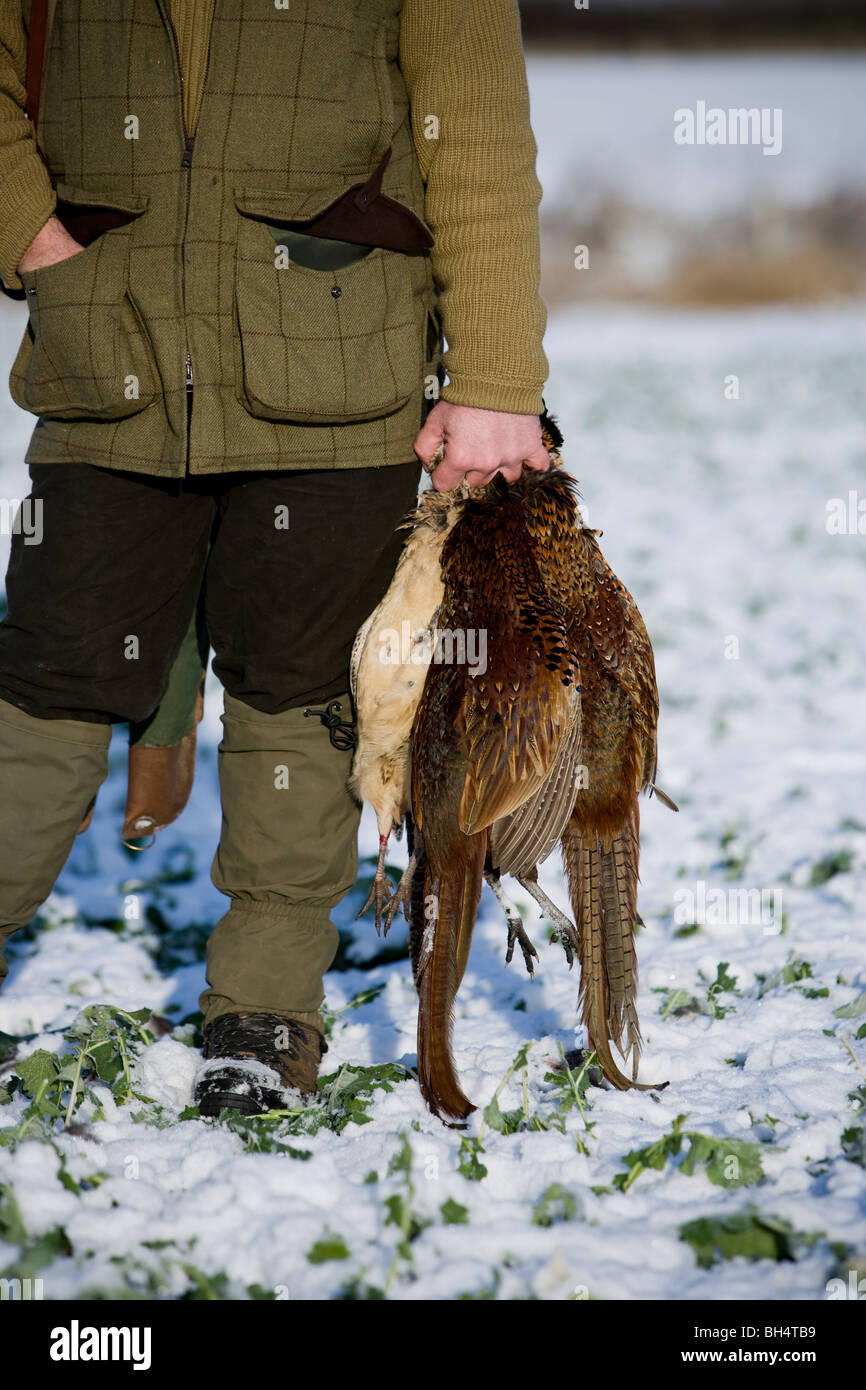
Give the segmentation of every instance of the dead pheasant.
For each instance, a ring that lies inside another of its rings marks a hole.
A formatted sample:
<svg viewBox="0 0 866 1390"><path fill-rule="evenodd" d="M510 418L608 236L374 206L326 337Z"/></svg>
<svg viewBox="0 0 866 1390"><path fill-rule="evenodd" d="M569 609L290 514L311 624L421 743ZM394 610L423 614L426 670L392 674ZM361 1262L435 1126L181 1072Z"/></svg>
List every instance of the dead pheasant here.
<svg viewBox="0 0 866 1390"><path fill-rule="evenodd" d="M434 1113L462 1120L473 1108L460 1087L450 1050L451 1006L465 970L484 878L505 905L509 924L508 961L518 940L530 973L535 952L500 886L501 873L515 876L550 915L571 963L576 953L582 968L580 1003L589 1038L610 1081L621 1089L636 1084L640 1037L635 1007L636 973L634 958L638 841L637 796L654 778L657 699L651 647L635 604L601 557L595 533L580 527L574 480L562 472L527 473L513 486L498 478L486 489L463 489L458 508L439 532L442 586L439 608L428 620L441 633L486 633L487 669L457 663L429 665L412 733L411 817L413 853L401 890L411 885L411 946L419 1003L418 1052L421 1089ZM561 842L577 928L551 904L538 886L536 866ZM618 1070L610 1041L634 1061L631 1081ZM407 780L388 811L393 820L409 808ZM554 453L562 438L545 415L545 442ZM361 732L358 757L371 768L376 761ZM359 668L360 710L368 698ZM408 761L409 744L401 738L400 757Z"/></svg>
<svg viewBox="0 0 866 1390"><path fill-rule="evenodd" d="M379 832L379 858L370 893L358 917L374 903L377 932L381 927L383 908L390 902L389 926L397 902L388 898L393 889L385 874L385 854L392 830L399 835L410 804L410 737L432 650L431 627L443 596L440 558L443 542L461 513L461 497L456 492L443 494L432 490L423 493L415 512L404 525L412 528L387 593L357 634L350 662L351 687L357 710L358 743L349 786L358 798L375 808Z"/></svg>

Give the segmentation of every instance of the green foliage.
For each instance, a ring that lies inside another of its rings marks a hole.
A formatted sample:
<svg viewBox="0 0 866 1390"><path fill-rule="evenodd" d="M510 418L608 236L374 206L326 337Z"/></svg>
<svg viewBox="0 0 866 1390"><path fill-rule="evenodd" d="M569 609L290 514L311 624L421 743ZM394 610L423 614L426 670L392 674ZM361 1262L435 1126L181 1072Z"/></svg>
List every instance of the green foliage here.
<svg viewBox="0 0 866 1390"><path fill-rule="evenodd" d="M29 1236L12 1189L4 1183L0 1183L0 1242L20 1248L11 1266L0 1271L0 1277L25 1279L34 1277L40 1270L59 1256L71 1254L71 1246L64 1230L59 1226L34 1239Z"/></svg>
<svg viewBox="0 0 866 1390"><path fill-rule="evenodd" d="M63 1228L56 1227L31 1241L27 1238L21 1243L21 1247L12 1264L0 1273L0 1277L7 1278L32 1279L44 1268L59 1257L68 1256L72 1253L72 1246Z"/></svg>
<svg viewBox="0 0 866 1390"><path fill-rule="evenodd" d="M418 1215L412 1208L411 1201L414 1191L406 1194L396 1193L386 1198L384 1204L388 1213L385 1222L385 1226L394 1225L403 1233L397 1247L399 1254L406 1260L411 1260L410 1244L432 1223L429 1219Z"/></svg>
<svg viewBox="0 0 866 1390"><path fill-rule="evenodd" d="M685 1140L689 1142L689 1149L678 1169L685 1176L692 1176L700 1166L714 1185L730 1188L753 1185L763 1180L759 1145L749 1141L715 1137L682 1129L687 1117L684 1113L674 1120L671 1131L651 1144L628 1153L621 1160L628 1169L627 1173L617 1175L613 1181L614 1188L625 1193L645 1171L663 1169L668 1160L679 1155Z"/></svg>
<svg viewBox="0 0 866 1390"><path fill-rule="evenodd" d="M205 962L207 942L213 931L213 925L209 923L187 923L179 927L172 924L160 911L156 904L152 903L147 906L145 914L146 920L155 933L155 941L148 947L156 968L161 974L170 974L178 969Z"/></svg>
<svg viewBox="0 0 866 1390"><path fill-rule="evenodd" d="M22 1043L31 1041L35 1034L22 1036L10 1035L0 1029L0 1064L4 1063L13 1059Z"/></svg>
<svg viewBox="0 0 866 1390"><path fill-rule="evenodd" d="M808 886L813 887L821 886L836 875L849 872L853 866L854 858L853 851L846 849L840 849L825 856L812 866Z"/></svg>
<svg viewBox="0 0 866 1390"><path fill-rule="evenodd" d="M218 1301L228 1298L228 1277L222 1271L208 1276L196 1266L184 1261L178 1261L179 1266L189 1281L190 1287L178 1297L178 1301Z"/></svg>
<svg viewBox="0 0 866 1390"><path fill-rule="evenodd" d="M441 1204L439 1209L444 1225L464 1225L469 1223L469 1217L468 1208L450 1198Z"/></svg>
<svg viewBox="0 0 866 1390"><path fill-rule="evenodd" d="M478 1157L485 1152L479 1137L465 1136L461 1139L458 1157L458 1172L469 1181L480 1181L487 1176L488 1170Z"/></svg>
<svg viewBox="0 0 866 1390"><path fill-rule="evenodd" d="M733 1005L723 1006L718 1001L718 995L725 993L740 995L741 991L736 988L737 978L728 974L728 962L720 962L718 966L715 980L710 983L707 990L707 997L708 1011L713 1018L723 1018L728 1014L736 1011Z"/></svg>
<svg viewBox="0 0 866 1390"><path fill-rule="evenodd" d="M653 991L664 995L664 1001L659 1015L662 1020L671 1016L680 1017L702 1013L709 1013L710 1011L698 998L682 988L666 988L658 988Z"/></svg>
<svg viewBox="0 0 866 1390"><path fill-rule="evenodd" d="M845 1130L841 1137L841 1146L844 1157L853 1163L866 1168L866 1126L853 1126Z"/></svg>
<svg viewBox="0 0 866 1390"><path fill-rule="evenodd" d="M866 1014L866 991L863 991L859 996L849 1003L834 1010L834 1017L842 1019L854 1019ZM856 1036L860 1038L864 1035L865 1024L858 1032Z"/></svg>
<svg viewBox="0 0 866 1390"><path fill-rule="evenodd" d="M548 1117L546 1128L555 1128L564 1133L566 1129L566 1117L576 1106L580 1114L586 1135L591 1135L596 1123L588 1121L586 1111L592 1108L587 1093L591 1084L600 1082L602 1074L595 1053L591 1052L581 1059L578 1070L573 1070L560 1044L559 1049L561 1061L559 1065L545 1073L544 1079L557 1091L555 1115ZM579 1153L588 1154L589 1150L579 1132L575 1137Z"/></svg>
<svg viewBox="0 0 866 1390"><path fill-rule="evenodd" d="M724 1218L704 1217L684 1224L679 1231L680 1239L691 1246L701 1267L708 1268L719 1261L741 1257L752 1260L794 1261L796 1243L817 1239L794 1231L789 1222L747 1210Z"/></svg>
<svg viewBox="0 0 866 1390"><path fill-rule="evenodd" d="M787 986L813 977L813 971L810 963L803 959L792 956L783 966L768 977L757 976L761 986L758 991L758 999L763 997L772 990L781 986Z"/></svg>
<svg viewBox="0 0 866 1390"><path fill-rule="evenodd" d="M331 1261L338 1261L350 1258L350 1252L343 1238L339 1235L329 1232L324 1237L316 1242L307 1253L306 1258L312 1264L316 1265Z"/></svg>
<svg viewBox="0 0 866 1390"><path fill-rule="evenodd" d="M586 1120L585 1110L590 1107L584 1098L591 1079L590 1067L596 1060L593 1053L584 1062L576 1075L571 1071L560 1044L561 1066L545 1073L545 1078L558 1092L554 1114L545 1114L530 1110L527 1071L527 1060L532 1043L525 1043L518 1051L491 1099L483 1110L482 1123L478 1138L482 1139L487 1127L505 1136L520 1132L558 1130L561 1134L566 1132L566 1115L576 1104L580 1111L588 1134L593 1127ZM522 1091L522 1105L506 1111L501 1110L499 1099L506 1085L517 1072L521 1073ZM582 1140L578 1135L577 1145L580 1152L587 1152Z"/></svg>
<svg viewBox="0 0 866 1390"><path fill-rule="evenodd" d="M463 1292L457 1295L457 1301L490 1301L496 1299L501 1282L501 1276L498 1269L493 1269L491 1284L481 1286L477 1291Z"/></svg>
<svg viewBox="0 0 866 1390"><path fill-rule="evenodd" d="M364 1282L361 1277L357 1276L342 1286L335 1296L338 1301L375 1301L384 1300L386 1296L384 1290L377 1286Z"/></svg>
<svg viewBox="0 0 866 1390"><path fill-rule="evenodd" d="M666 996L659 1016L664 1019L670 1016L679 1017L702 1015L720 1019L735 1011L735 1006L719 1004L719 996L724 993L740 995L741 991L736 988L737 978L728 974L728 962L722 961L717 967L715 979L708 984L706 999L702 999L682 988L666 988L653 991Z"/></svg>
<svg viewBox="0 0 866 1390"><path fill-rule="evenodd" d="M383 1200L387 1214L384 1225L398 1228L400 1235L385 1281L383 1292L387 1295L401 1262L410 1266L413 1259L411 1245L432 1222L415 1210L415 1189L412 1175L413 1167L413 1152L406 1132L400 1132L400 1147L389 1161L387 1175L397 1179L397 1190Z"/></svg>
<svg viewBox="0 0 866 1390"><path fill-rule="evenodd" d="M756 848L766 836L765 832L761 832L748 841L741 844L739 848L734 848L741 839L741 832L735 827L727 827L719 838L723 856L718 866L724 870L724 878L730 881L742 878Z"/></svg>
<svg viewBox="0 0 866 1390"><path fill-rule="evenodd" d="M140 1045L149 1045L154 1037L144 1026L152 1014L147 1009L132 1013L107 1005L92 1005L83 1010L64 1033L76 1051L58 1056L42 1048L14 1063L20 1092L32 1100L19 1125L0 1131L0 1145L13 1148L25 1138L47 1138L58 1120L68 1127L75 1112L85 1098L91 1102L96 1116L104 1118L101 1103L89 1084L95 1077L108 1085L116 1102L121 1105L137 1094L133 1088L130 1064Z"/></svg>
<svg viewBox="0 0 866 1390"><path fill-rule="evenodd" d="M557 1182L550 1185L535 1203L532 1218L533 1224L546 1228L558 1223L572 1221L578 1218L578 1201L574 1194Z"/></svg>
<svg viewBox="0 0 866 1390"><path fill-rule="evenodd" d="M522 1107L502 1112L498 1103L498 1092L483 1109L483 1119L485 1124L498 1133L511 1134L518 1132L523 1126L524 1115Z"/></svg>
<svg viewBox="0 0 866 1390"><path fill-rule="evenodd" d="M387 1063L366 1067L346 1064L336 1073L318 1079L324 1113L321 1123L340 1134L349 1123L366 1124L373 1118L369 1111L377 1091L392 1092L396 1085L415 1078L412 1072L398 1063ZM306 1132L316 1132L312 1128Z"/></svg>
<svg viewBox="0 0 866 1390"><path fill-rule="evenodd" d="M848 1094L848 1100L850 1101L856 1117L866 1114L866 1084L860 1086Z"/></svg>
<svg viewBox="0 0 866 1390"><path fill-rule="evenodd" d="M759 1145L749 1141L726 1138L717 1138L700 1133L687 1131L685 1137L690 1141L690 1149L680 1166L680 1172L686 1176L693 1176L699 1165L703 1167L709 1180L715 1185L728 1188L756 1185L764 1179Z"/></svg>
<svg viewBox="0 0 866 1390"><path fill-rule="evenodd" d="M263 1116L247 1115L232 1109L225 1109L220 1116L220 1126L239 1135L248 1153L278 1153L297 1160L306 1161L312 1157L312 1150L296 1148L287 1142L287 1137L279 1122Z"/></svg>
<svg viewBox="0 0 866 1390"><path fill-rule="evenodd" d="M12 1189L6 1183L0 1183L0 1239L9 1244L19 1246L27 1240L27 1233Z"/></svg>

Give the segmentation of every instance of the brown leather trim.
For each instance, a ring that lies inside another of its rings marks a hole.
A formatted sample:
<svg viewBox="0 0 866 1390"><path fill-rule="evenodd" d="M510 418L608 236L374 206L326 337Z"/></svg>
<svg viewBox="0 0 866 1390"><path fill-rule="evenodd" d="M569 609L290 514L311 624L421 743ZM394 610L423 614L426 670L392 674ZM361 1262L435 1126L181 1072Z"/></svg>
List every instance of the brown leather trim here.
<svg viewBox="0 0 866 1390"><path fill-rule="evenodd" d="M195 760L196 736L195 731L171 747L132 745L129 749L128 793L122 833L124 839L143 838L164 828L175 820L186 806L192 786Z"/></svg>
<svg viewBox="0 0 866 1390"><path fill-rule="evenodd" d="M331 205L311 220L290 222L285 225L303 229L305 234L358 244L405 252L427 251L435 242L425 223L407 206L381 192L382 177L392 152L389 147L373 174L364 182L353 185Z"/></svg>
<svg viewBox="0 0 866 1390"><path fill-rule="evenodd" d="M121 838L128 840L147 837L171 824L183 811L189 799L194 779L197 727L203 716L204 671L194 705L194 723L192 731L178 743L168 746L130 744L128 752L127 799Z"/></svg>
<svg viewBox="0 0 866 1390"><path fill-rule="evenodd" d="M35 128L37 121L44 64L45 49L49 26L49 7L53 10L53 5L49 5L49 0L32 0L28 38L26 70L26 111Z"/></svg>
<svg viewBox="0 0 866 1390"><path fill-rule="evenodd" d="M76 204L58 198L55 210L55 214L70 235L82 245L86 246L109 229L124 225L141 215L140 211L132 212L99 206L95 204L91 206Z"/></svg>
<svg viewBox="0 0 866 1390"><path fill-rule="evenodd" d="M96 796L94 796L90 803L84 818L77 832L78 835L85 833L92 821L96 803Z"/></svg>

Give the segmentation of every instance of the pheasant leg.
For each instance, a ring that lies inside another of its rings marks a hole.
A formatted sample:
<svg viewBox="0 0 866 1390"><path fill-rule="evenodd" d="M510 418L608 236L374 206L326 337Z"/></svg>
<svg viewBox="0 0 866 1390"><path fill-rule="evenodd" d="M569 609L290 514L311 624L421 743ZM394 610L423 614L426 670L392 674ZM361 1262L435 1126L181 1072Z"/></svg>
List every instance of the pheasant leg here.
<svg viewBox="0 0 866 1390"><path fill-rule="evenodd" d="M553 924L553 939L559 941L563 947L570 969L574 960L574 953L578 948L578 935L573 923L549 898L540 887L536 879L528 876L515 875L517 880L542 909L543 914L549 917Z"/></svg>
<svg viewBox="0 0 866 1390"><path fill-rule="evenodd" d="M414 852L410 858L409 863L388 903L384 926L384 935L386 936L400 907L402 907L404 916L410 923L411 892L417 861Z"/></svg>
<svg viewBox="0 0 866 1390"><path fill-rule="evenodd" d="M499 902L505 916L508 928L508 935L506 965L510 964L513 957L515 943L520 945L529 978L534 978L534 970L533 959L538 960L538 954L533 944L526 933L519 911L504 891L498 872L485 872L485 879Z"/></svg>
<svg viewBox="0 0 866 1390"><path fill-rule="evenodd" d="M356 921L367 912L371 905L375 904L375 923L377 934L381 936L382 917L383 909L388 906L395 891L394 886L385 873L385 857L388 840L388 836L379 835L380 848L377 865L370 891L364 904L356 916Z"/></svg>

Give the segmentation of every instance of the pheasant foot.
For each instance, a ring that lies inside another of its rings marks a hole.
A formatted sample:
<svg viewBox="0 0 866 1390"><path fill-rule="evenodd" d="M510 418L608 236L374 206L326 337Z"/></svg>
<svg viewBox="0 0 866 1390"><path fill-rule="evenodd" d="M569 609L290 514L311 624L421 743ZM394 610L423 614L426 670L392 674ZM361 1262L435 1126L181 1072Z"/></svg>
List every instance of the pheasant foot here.
<svg viewBox="0 0 866 1390"><path fill-rule="evenodd" d="M539 905L545 915L549 917L553 924L553 939L559 941L565 952L569 967L573 966L575 952L578 948L578 936L576 928L567 915L556 906L542 890L535 879L518 875L514 875L521 885Z"/></svg>
<svg viewBox="0 0 866 1390"><path fill-rule="evenodd" d="M410 922L411 889L416 866L416 856L413 852L410 858L409 863L401 878L388 903L384 926L384 934L386 937L395 917L401 906L406 920Z"/></svg>
<svg viewBox="0 0 866 1390"><path fill-rule="evenodd" d="M508 930L506 965L510 964L513 957L515 943L520 945L529 978L534 978L534 970L533 959L538 960L538 954L533 944L526 933L519 910L506 894L502 886L500 876L495 872L485 872L485 879L499 902L506 919Z"/></svg>
<svg viewBox="0 0 866 1390"><path fill-rule="evenodd" d="M383 910L388 907L396 890L385 872L385 855L388 842L388 836L379 835L380 848L377 865L368 897L354 920L360 919L369 909L371 905L375 905L375 923L377 934L381 936L382 918ZM386 934L391 919L389 918L386 927Z"/></svg>

